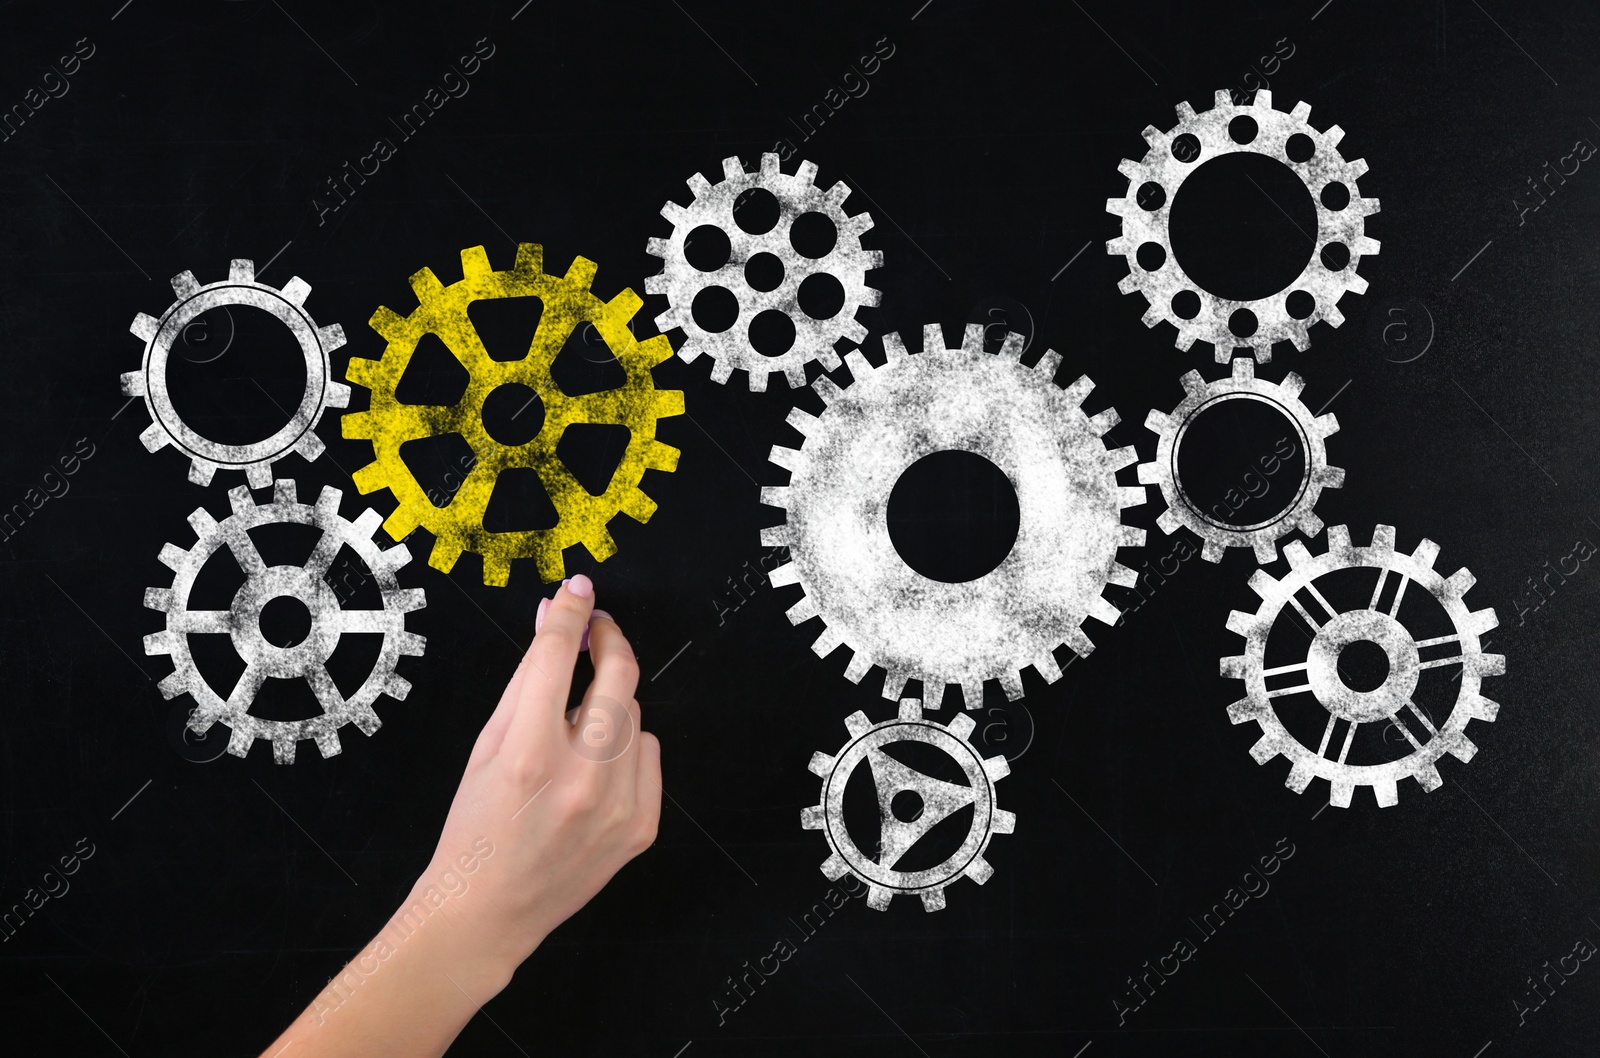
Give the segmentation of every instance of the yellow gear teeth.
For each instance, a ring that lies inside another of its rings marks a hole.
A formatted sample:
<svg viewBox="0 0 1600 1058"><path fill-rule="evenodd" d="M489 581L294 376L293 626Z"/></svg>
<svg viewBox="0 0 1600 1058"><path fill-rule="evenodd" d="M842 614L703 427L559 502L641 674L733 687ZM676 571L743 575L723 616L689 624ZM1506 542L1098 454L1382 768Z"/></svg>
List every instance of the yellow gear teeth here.
<svg viewBox="0 0 1600 1058"><path fill-rule="evenodd" d="M611 557L617 547L606 525L620 512L642 523L652 517L657 505L639 488L645 470L675 471L680 451L655 439L658 419L684 414L683 392L657 389L650 370L674 354L664 335L636 342L627 325L643 301L629 288L604 303L590 289L598 265L576 256L564 277L544 273L541 246L522 242L511 270L495 271L483 246L461 250L462 279L446 287L428 267L409 277L420 306L406 318L381 306L368 322L388 343L380 360L352 358L346 379L371 391L370 410L349 413L341 420L344 437L372 441L375 461L354 474L355 483L363 494L387 487L399 502L383 526L398 541L420 526L436 537L428 564L447 573L466 549L482 556L484 584L506 586L514 558L533 558L542 580L555 581L565 577L564 549L582 543L597 562ZM466 395L452 407L397 403L394 394L419 341L429 333L436 334L469 372ZM601 495L587 493L555 453L564 428L576 423L620 424L629 430L628 447ZM538 297L545 309L521 361L490 361L467 311L473 301L511 297ZM559 515L553 529L498 531L485 530L482 520L500 470L533 468ZM474 470L443 506L436 506L400 457L400 446L411 439L458 433L473 450ZM551 378L551 367L575 328L592 323L625 373L624 383L612 389L574 396L563 393ZM525 384L541 396L546 414L540 432L528 444L508 447L490 438L482 423L483 403L494 389L509 380Z"/></svg>

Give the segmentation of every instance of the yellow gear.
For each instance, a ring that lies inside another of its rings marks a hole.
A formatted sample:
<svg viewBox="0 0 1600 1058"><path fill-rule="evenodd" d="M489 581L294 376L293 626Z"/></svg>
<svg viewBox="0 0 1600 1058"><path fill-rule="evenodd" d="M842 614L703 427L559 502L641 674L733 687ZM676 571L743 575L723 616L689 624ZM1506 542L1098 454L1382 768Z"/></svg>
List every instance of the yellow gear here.
<svg viewBox="0 0 1600 1058"><path fill-rule="evenodd" d="M461 250L463 279L446 287L427 267L409 277L420 306L406 318L381 306L368 322L388 343L381 359L351 358L346 379L371 391L370 409L342 416L343 437L371 440L376 460L352 475L361 494L388 487L399 503L383 527L397 541L421 525L436 536L428 564L448 573L464 549L482 555L484 584L505 586L513 558L533 557L545 582L564 577L563 549L579 542L600 562L617 550L606 524L620 511L644 524L658 506L638 487L645 469L674 471L680 450L655 440L657 419L684 413L682 391L656 389L651 369L674 354L665 335L637 341L626 326L643 301L629 288L604 303L590 290L597 264L579 255L563 277L543 273L541 246L523 243L510 270L493 271L483 246ZM627 447L603 494L591 496L555 453L564 428L573 423L621 424L631 432ZM473 300L537 296L544 307L527 355L519 361L491 360L466 310ZM397 403L394 393L421 338L435 333L469 373L464 395L451 407ZM482 520L499 472L511 468L535 469L560 518L551 529L490 532ZM476 459L463 484L444 507L435 506L402 459L399 450L407 440L458 432L472 449ZM575 326L592 324L627 375L623 386L579 396L565 395L551 378L552 365ZM493 439L483 427L482 408L489 393L506 382L532 387L544 404L545 418L538 435L523 445L507 445Z"/></svg>

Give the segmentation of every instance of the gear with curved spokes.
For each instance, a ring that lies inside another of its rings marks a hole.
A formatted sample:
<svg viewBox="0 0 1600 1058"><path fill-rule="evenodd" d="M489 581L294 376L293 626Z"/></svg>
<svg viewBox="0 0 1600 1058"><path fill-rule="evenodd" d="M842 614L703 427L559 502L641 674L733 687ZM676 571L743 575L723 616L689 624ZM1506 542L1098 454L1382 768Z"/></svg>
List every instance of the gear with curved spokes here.
<svg viewBox="0 0 1600 1058"><path fill-rule="evenodd" d="M388 343L380 360L352 357L346 378L372 391L370 408L343 416L343 436L371 440L376 460L353 475L362 494L387 487L399 501L383 527L397 541L421 525L436 537L428 564L448 573L464 550L482 555L484 584L505 586L514 558L533 557L543 581L558 581L564 577L563 549L582 543L597 562L606 560L617 548L606 526L619 511L644 524L658 506L639 486L646 469L673 471L680 451L655 439L658 419L684 413L682 391L656 389L651 369L673 354L664 335L637 341L627 325L643 301L629 288L604 303L590 289L597 265L578 256L563 277L543 272L541 246L522 243L511 270L493 271L483 246L462 250L463 279L446 287L427 267L410 277L420 306L406 318L380 306L369 323ZM419 341L427 334L437 335L469 374L465 393L450 407L398 402L395 392ZM578 423L620 424L630 431L627 446L603 493L595 495L586 490L556 452L564 429ZM486 530L482 519L501 471L528 467L536 472L559 517L554 528L500 531ZM552 379L551 366L575 327L591 323L625 373L625 383L614 388L569 397ZM475 300L538 297L544 307L525 357L506 361L491 359L467 312ZM475 457L466 479L443 507L436 506L402 459L401 448L407 441L453 433L463 436ZM540 432L523 445L507 445L491 437L483 423L483 403L496 388L512 382L532 389L544 407Z"/></svg>
<svg viewBox="0 0 1600 1058"><path fill-rule="evenodd" d="M146 655L171 655L175 668L158 686L167 700L188 692L196 703L188 727L202 736L219 720L232 731L226 751L243 758L257 738L271 739L276 763L293 763L298 739L312 738L325 758L342 752L337 729L351 722L370 737L381 725L372 703L382 694L404 701L411 685L395 671L400 655L422 656L426 639L405 629L405 615L426 605L422 588L400 589L395 573L412 559L404 544L382 549L371 540L382 516L369 508L351 523L339 515L340 490L325 486L314 505L298 502L295 482L283 478L275 483L272 502L257 505L245 485L229 491L232 515L219 522L202 506L188 516L198 541L189 551L167 542L159 560L175 572L171 588L147 588L144 606L165 612L166 629L143 638ZM250 707L266 678L307 680L322 710L321 715L297 721L267 720L249 714ZM345 633L382 633L382 646L370 674L353 694L342 695L325 665ZM188 635L226 632L246 668L226 698L214 690L196 666ZM211 556L226 547L246 575L228 610L193 610L188 603L197 578ZM319 539L304 565L266 565L248 531L274 523L305 525L321 530ZM324 577L341 548L350 548L370 570L382 601L381 609L346 609ZM284 648L265 640L259 621L267 603L282 597L297 599L311 615L311 630L301 642Z"/></svg>
<svg viewBox="0 0 1600 1058"><path fill-rule="evenodd" d="M1014 832L1015 814L997 807L995 784L1010 772L1005 756L981 757L968 739L976 724L967 714L958 715L947 725L923 718L921 701L905 698L895 719L874 725L858 710L844 721L852 738L836 756L815 753L808 768L824 781L820 803L802 811L802 827L823 832L831 851L821 870L831 881L852 873L868 885L868 907L886 911L894 895L917 895L928 912L946 906L945 887L962 876L983 885L994 873L984 856L992 835ZM877 853L871 856L861 849L844 824L844 794L851 776L862 763L866 763L876 788L880 825ZM961 845L935 867L916 871L897 871L896 864L938 823L969 804L974 812ZM902 742L923 742L951 758L962 771L967 784L949 782L921 773L883 752L884 746ZM910 791L918 796L922 809L914 821L901 820L890 807L897 794Z"/></svg>
<svg viewBox="0 0 1600 1058"><path fill-rule="evenodd" d="M1471 761L1477 749L1464 732L1470 720L1495 721L1500 706L1480 694L1482 677L1504 674L1505 656L1482 652L1480 636L1498 626L1494 608L1469 611L1463 597L1476 580L1465 567L1447 578L1433 569L1439 546L1425 537L1411 555L1394 550L1394 527L1378 525L1371 546L1352 546L1346 526L1328 527L1328 551L1314 558L1299 540L1284 547L1291 569L1280 581L1259 568L1248 583L1263 600L1257 613L1231 612L1227 629L1246 638L1245 653L1220 659L1221 675L1245 681L1246 696L1228 707L1229 718L1235 725L1255 720L1263 734L1250 753L1260 765L1281 754L1292 763L1285 786L1301 794L1315 776L1331 783L1330 804L1348 808L1356 785L1370 786L1380 807L1397 804L1399 779L1411 777L1429 792L1443 784L1436 763L1446 752L1463 762ZM1265 658L1268 637L1284 607L1292 607L1313 631L1303 660L1268 667ZM1315 582L1330 573L1361 567L1379 571L1369 605L1341 611L1330 604ZM1360 724L1391 724L1411 746L1406 756L1372 765L1347 762ZM1397 618L1411 583L1441 605L1455 632L1419 640ZM1448 717L1437 726L1417 703L1415 693L1424 670L1460 667L1460 686ZM1313 750L1288 730L1273 701L1309 692L1328 715L1318 746ZM1387 659L1387 674L1380 685L1366 690L1352 688L1339 668L1339 653L1358 641L1378 645ZM1389 573L1397 575L1391 603L1383 607ZM1340 722L1348 725L1338 739Z"/></svg>
<svg viewBox="0 0 1600 1058"><path fill-rule="evenodd" d="M177 299L158 319L141 312L134 318L129 331L146 342L141 369L121 374L122 394L143 398L152 420L139 437L150 453L171 445L190 459L189 480L200 485L209 484L217 470L242 470L251 488L264 488L272 482L274 462L293 452L313 462L326 448L314 431L326 407L346 407L349 387L332 379L329 354L346 344L340 325L318 326L303 305L312 287L296 275L280 290L255 280L252 260L234 259L227 280L201 285L189 270L171 279ZM274 316L288 327L305 357L305 390L289 421L271 436L247 445L220 444L201 435L180 418L168 390L167 367L173 342L205 312L227 306L251 306Z"/></svg>

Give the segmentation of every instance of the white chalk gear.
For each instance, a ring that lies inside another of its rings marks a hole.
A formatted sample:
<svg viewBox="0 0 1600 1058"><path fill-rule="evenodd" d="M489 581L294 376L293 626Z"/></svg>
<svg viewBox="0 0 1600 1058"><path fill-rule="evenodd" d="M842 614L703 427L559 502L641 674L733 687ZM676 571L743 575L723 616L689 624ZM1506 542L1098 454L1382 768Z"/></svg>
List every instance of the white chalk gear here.
<svg viewBox="0 0 1600 1058"><path fill-rule="evenodd" d="M792 561L769 573L773 585L801 584L806 596L787 611L795 625L819 614L827 625L812 646L820 657L845 643L854 653L844 675L858 683L874 663L886 669L883 697L900 698L907 679L920 679L931 708L940 708L948 682L961 684L967 709L981 707L983 680L998 678L1009 700L1022 696L1021 669L1030 665L1049 683L1061 676L1052 651L1064 643L1082 657L1094 648L1081 626L1087 616L1112 625L1120 612L1101 595L1108 583L1132 587L1137 575L1116 561L1117 548L1144 544L1144 530L1121 525L1121 511L1145 502L1144 488L1118 486L1115 473L1138 459L1132 446L1108 450L1101 438L1120 418L1113 408L1088 417L1080 407L1094 385L1085 375L1064 390L1053 381L1061 356L1047 350L1034 368L1019 362L1023 336L1009 332L997 354L985 353L982 324L968 324L961 348L947 350L939 324L925 326L922 353L910 356L896 333L884 337L885 366L874 370L857 350L844 356L855 382L843 391L824 375L812 385L827 405L820 417L793 408L787 421L807 437L799 451L775 445L769 459L792 472L789 486L762 488L761 502L787 510L787 523L761 530L763 545L788 547ZM1016 491L1020 521L1015 543L1000 564L982 577L961 583L938 582L910 569L892 545L885 515L890 494L902 474L921 458L946 449L980 454L1004 473Z"/></svg>
<svg viewBox="0 0 1600 1058"><path fill-rule="evenodd" d="M1250 752L1260 765L1280 754L1292 762L1285 786L1301 794L1314 776L1330 781L1330 804L1348 808L1355 785L1370 786L1380 807L1398 803L1397 780L1410 776L1429 792L1443 784L1435 762L1447 752L1462 762L1470 761L1477 749L1463 732L1471 720L1495 721L1500 706L1479 694L1483 676L1504 674L1505 656L1482 651L1479 637L1499 624L1493 607L1471 612L1462 598L1476 580L1465 567L1446 579L1432 567L1440 547L1424 537L1411 555L1394 550L1395 528L1378 524L1369 547L1352 546L1347 526L1328 527L1328 551L1314 558L1299 540L1284 548L1291 569L1281 580L1258 568L1248 584L1263 600L1257 613L1231 612L1226 628L1247 639L1244 655L1221 658L1221 675L1245 681L1247 695L1227 708L1231 723L1258 722L1263 735ZM1411 753L1399 759L1366 766L1346 762L1358 725L1369 722L1394 724L1411 744ZM1303 661L1266 667L1265 644L1276 620L1285 606L1293 606L1315 631ZM1345 685L1336 665L1340 650L1357 640L1375 643L1387 654L1389 673L1379 687L1361 692ZM1336 613L1314 583L1325 574L1353 568L1378 569L1378 580L1368 607ZM1308 690L1328 713L1328 721L1315 751L1287 731L1271 700ZM1448 718L1436 727L1412 699L1422 670L1461 665L1459 692ZM1419 641L1396 618L1411 583L1435 598L1450 619L1455 633ZM1393 602L1387 609L1379 607L1389 573L1398 574ZM1430 736L1422 743L1399 716L1403 711ZM1340 721L1349 724L1340 743L1334 741ZM1339 745L1337 760L1326 756ZM1269 675L1279 686L1267 688Z"/></svg>
<svg viewBox="0 0 1600 1058"><path fill-rule="evenodd" d="M141 369L121 374L123 395L143 397L152 420L139 438L151 453L171 444L190 459L189 481L208 485L217 470L243 470L251 488L264 488L273 482L273 462L294 451L309 462L316 459L326 448L314 430L326 407L346 407L350 388L332 378L329 354L345 344L345 336L338 323L320 328L302 306L312 287L296 275L281 290L255 281L252 260L233 259L227 279L202 286L188 270L170 281L178 299L159 319L138 312L129 331L146 342ZM207 311L226 306L251 306L277 317L289 328L305 360L305 391L287 423L267 439L244 445L223 444L203 437L180 418L171 399L165 374L173 343L194 320Z"/></svg>
<svg viewBox="0 0 1600 1058"><path fill-rule="evenodd" d="M1255 377L1255 362L1246 356L1233 359L1231 377L1206 383L1198 371L1188 371L1181 380L1186 395L1169 415L1152 409L1144 424L1158 436L1156 459L1138 466L1139 483L1158 486L1169 508L1158 519L1158 525L1167 535L1184 526L1203 540L1202 558L1217 563L1228 546L1251 547L1259 564L1271 563L1278 558L1277 540L1298 528L1308 538L1319 534L1324 526L1314 509L1324 488L1343 486L1344 469L1327 465L1326 439L1339 429L1334 413L1316 416L1299 398L1305 381L1292 371L1279 384ZM1178 474L1178 453L1186 430L1205 410L1215 412L1220 401L1246 399L1261 402L1283 415L1295 430L1306 465L1292 502L1272 518L1253 525L1235 525L1213 518L1188 495Z"/></svg>
<svg viewBox="0 0 1600 1058"><path fill-rule="evenodd" d="M1234 347L1249 346L1260 363L1270 362L1272 343L1289 339L1301 352L1309 348L1309 327L1320 319L1337 328L1345 319L1336 304L1347 290L1362 294L1369 284L1356 273L1361 256L1378 254L1381 243L1364 235L1364 218L1379 211L1379 199L1360 197L1356 181L1369 168L1363 159L1345 161L1336 148L1344 133L1336 124L1323 133L1309 125L1310 105L1301 101L1288 113L1272 108L1270 90L1261 89L1250 104L1234 104L1228 91L1216 91L1214 108L1197 114L1186 101L1177 104L1178 124L1166 133L1148 125L1142 134L1150 146L1141 162L1123 158L1118 169L1130 181L1126 195L1107 200L1107 211L1122 218L1122 235L1107 242L1107 253L1126 255L1131 273L1118 284L1122 293L1142 292L1150 306L1142 318L1149 328L1164 320L1177 327L1176 348L1188 351L1197 339L1212 343L1217 363L1229 363ZM1169 234L1170 211L1183 181L1209 160L1229 153L1256 153L1284 163L1305 185L1315 205L1317 229L1313 251L1301 274L1281 290L1265 298L1238 301L1220 298L1194 283L1176 259ZM1201 310L1192 320L1179 317L1172 306L1173 297L1184 290L1198 294ZM1321 251L1332 242L1344 245L1351 254L1345 268L1333 272L1322 263ZM1259 131L1249 143L1237 143L1229 133L1229 123L1240 115L1254 119ZM1246 308L1256 316L1257 328L1248 338L1236 337L1229 324L1231 315ZM1286 298L1296 290L1309 294L1315 303L1306 319L1296 319L1288 313ZM1288 139L1298 134L1309 138L1315 150L1309 159L1296 163L1284 151ZM1330 183L1344 184L1350 201L1338 211L1322 203L1322 190ZM1149 272L1138 261L1139 249L1149 243L1163 250L1161 266ZM1150 210L1139 202L1139 191L1147 182L1160 186L1165 194L1159 206ZM1200 152L1186 159L1174 155L1174 140L1189 134L1199 140Z"/></svg>
<svg viewBox="0 0 1600 1058"><path fill-rule="evenodd" d="M824 780L820 803L802 810L802 827L823 832L832 852L820 869L832 881L851 873L868 885L868 907L885 911L896 894L918 895L928 912L945 908L945 886L963 876L983 885L994 874L984 855L993 834L1012 834L1016 815L997 807L995 783L1010 772L1005 756L982 758L968 739L976 723L964 714L956 715L947 726L923 718L921 704L917 699L901 700L897 718L873 725L863 712L855 712L844 721L852 737L837 756L815 753L808 768ZM876 859L857 846L844 825L843 806L845 790L853 771L865 761L876 788L880 819L879 848ZM938 866L915 872L895 871L895 864L936 824L970 803L974 817L960 846ZM926 743L950 757L963 771L968 785L952 783L923 774L882 752L885 745L911 741ZM896 794L911 790L921 798L922 810L915 821L901 821L890 809Z"/></svg>
<svg viewBox="0 0 1600 1058"><path fill-rule="evenodd" d="M395 573L412 559L404 543L382 550L371 539L383 518L370 508L352 522L339 515L340 490L324 486L314 506L298 502L293 480L277 480L271 502L257 506L245 485L228 492L233 514L219 522L200 506L187 519L199 538L191 551L166 542L159 560L175 572L171 588L147 588L143 605L166 613L166 629L143 638L146 655L171 655L175 668L158 686L167 700L188 692L197 703L188 728L203 736L217 720L231 729L228 752L243 758L257 737L271 739L276 763L293 763L298 739L312 738L325 758L341 752L337 729L350 722L370 737L381 725L372 705L381 693L404 701L411 684L395 672L399 655L422 656L426 638L405 630L405 615L426 605L422 588L400 589ZM306 678L323 711L322 715L295 721L265 720L247 712L258 690L267 678ZM225 700L216 692L197 668L186 636L198 633L228 633L246 668ZM370 675L352 695L343 696L325 667L343 633L382 633L382 645ZM305 564L267 566L247 533L251 528L278 523L309 525L322 532ZM210 557L225 546L246 575L228 610L191 610L188 603L196 578ZM351 549L371 571L383 605L376 609L345 609L324 576L342 546ZM265 605L278 596L298 599L311 614L311 630L302 643L282 648L265 640L258 621Z"/></svg>
<svg viewBox="0 0 1600 1058"><path fill-rule="evenodd" d="M737 156L723 160L725 179L713 186L700 172L687 181L695 197L687 208L670 201L660 211L675 227L669 238L649 238L646 251L663 260L663 272L645 279L646 294L666 294L670 307L654 319L658 329L680 328L686 337L676 354L687 363L704 353L713 359L711 378L725 384L734 368L746 370L750 391L766 391L770 372L782 372L789 386L804 387L806 362L817 361L830 371L841 363L833 345L842 337L859 344L868 334L856 318L860 306L878 306L881 292L865 285L865 272L882 265L883 253L862 248L860 236L874 226L870 214L846 215L842 204L852 191L842 180L824 192L813 183L817 165L803 160L794 175L783 174L776 153L765 153L756 172L747 174ZM748 336L752 320L766 309L784 312L795 326L794 344L782 355L768 356L754 349ZM723 332L708 332L694 320L692 308L695 295L714 285L732 291L740 309L736 321ZM833 317L818 320L807 314L798 303L799 286L809 275L831 274L844 289L844 304ZM712 271L700 271L686 259L685 244L692 231L703 224L722 229L732 247L727 263ZM790 237L791 226L798 217L813 212L829 218L836 230L836 243L825 256L813 260L798 253ZM746 232L737 224L733 207L741 194L753 188L765 189L778 201L779 219L770 231L757 235ZM755 290L745 278L745 263L760 252L774 255L783 264L783 280L774 290Z"/></svg>

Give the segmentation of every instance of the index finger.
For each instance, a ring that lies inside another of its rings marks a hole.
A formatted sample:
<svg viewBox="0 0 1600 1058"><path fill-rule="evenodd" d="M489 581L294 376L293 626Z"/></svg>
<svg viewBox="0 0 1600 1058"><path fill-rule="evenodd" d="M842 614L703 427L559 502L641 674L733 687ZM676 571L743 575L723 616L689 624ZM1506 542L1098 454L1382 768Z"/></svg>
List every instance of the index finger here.
<svg viewBox="0 0 1600 1058"><path fill-rule="evenodd" d="M561 586L552 599L526 656L528 670L523 673L515 712L506 739L519 741L537 737L546 737L564 723L565 708L584 630L594 605L594 588L589 578L579 573Z"/></svg>

